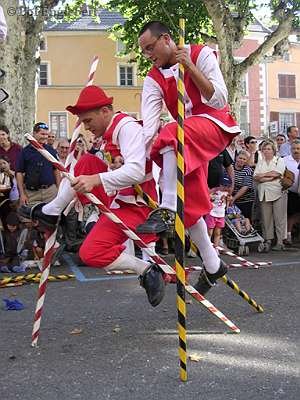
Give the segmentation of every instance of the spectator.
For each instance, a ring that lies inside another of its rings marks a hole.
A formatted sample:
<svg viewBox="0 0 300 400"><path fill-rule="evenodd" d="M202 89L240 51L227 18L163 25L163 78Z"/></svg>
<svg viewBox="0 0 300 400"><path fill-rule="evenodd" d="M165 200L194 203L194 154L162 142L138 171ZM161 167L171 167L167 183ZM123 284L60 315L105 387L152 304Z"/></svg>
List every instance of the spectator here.
<svg viewBox="0 0 300 400"><path fill-rule="evenodd" d="M207 225L209 237L213 239L214 246L219 246L220 244L222 230L225 225L225 211L228 201L229 192L231 189L231 181L228 177L223 177L221 181L219 186L212 189L210 189L210 196L212 203L213 207L208 215L205 216L205 221Z"/></svg>
<svg viewBox="0 0 300 400"><path fill-rule="evenodd" d="M15 212L10 212L7 217L7 227L3 233L3 237L4 253L0 260L0 271L5 273L12 272L20 272L21 268L23 270L20 265L20 260L18 252L18 244L20 236L20 222L18 216Z"/></svg>
<svg viewBox="0 0 300 400"><path fill-rule="evenodd" d="M52 147L54 148L54 144L56 139L56 135L53 132L49 131L48 134L47 144Z"/></svg>
<svg viewBox="0 0 300 400"><path fill-rule="evenodd" d="M276 155L276 146L274 142L269 140L264 142L262 146L262 158L258 162L254 172L254 178L258 185L257 185L259 200L261 205L262 219L264 231L265 245L265 251L270 251L272 241L274 238L274 226L276 231L277 243L271 250L285 250L283 243L285 235L286 218L285 205L285 194L283 194L280 179L283 175L285 168L284 160Z"/></svg>
<svg viewBox="0 0 300 400"><path fill-rule="evenodd" d="M291 235L293 227L296 223L300 221L300 198L298 193L299 171L298 167L300 162L300 139L296 139L291 146L291 155L284 157L283 160L286 168L294 173L295 178L294 183L288 190L287 218L287 239L286 244L291 245L292 243L292 237Z"/></svg>
<svg viewBox="0 0 300 400"><path fill-rule="evenodd" d="M58 160L63 164L65 164L69 151L70 145L67 139L66 138L62 138L58 140L57 151Z"/></svg>
<svg viewBox="0 0 300 400"><path fill-rule="evenodd" d="M220 185L218 184L223 180L224 174L224 168L226 172L232 183L231 191L233 190L234 182L234 176L233 161L228 152L226 148L225 150L212 160L209 162L208 171L208 187L211 189Z"/></svg>
<svg viewBox="0 0 300 400"><path fill-rule="evenodd" d="M237 155L240 150L242 150L242 149L237 143L241 141L241 138L239 134L237 137L233 138L232 142L230 144L226 149L230 156L233 161L235 161Z"/></svg>
<svg viewBox="0 0 300 400"><path fill-rule="evenodd" d="M245 149L249 154L250 156L248 161L248 165L254 170L255 167L258 161L258 156L257 139L253 136L249 136L244 139Z"/></svg>
<svg viewBox="0 0 300 400"><path fill-rule="evenodd" d="M287 131L288 141L280 146L280 150L279 153L282 158L291 154L291 145L293 141L299 137L298 134L298 128L295 126L289 126L287 129Z"/></svg>
<svg viewBox="0 0 300 400"><path fill-rule="evenodd" d="M283 144L286 143L286 136L283 134L278 134L275 139L277 146L278 152L280 152L280 149Z"/></svg>
<svg viewBox="0 0 300 400"><path fill-rule="evenodd" d="M231 205L233 206L228 207L226 211L226 215L231 222L235 227L238 232L242 235L246 236L248 234L252 231L252 227L249 219L244 217L241 211L236 205Z"/></svg>
<svg viewBox="0 0 300 400"><path fill-rule="evenodd" d="M234 187L232 199L230 204L236 204L241 211L245 218L252 219L252 210L253 204L255 197L253 186L253 172L251 168L248 164L249 157L249 153L245 150L241 150L238 155L234 164Z"/></svg>
<svg viewBox="0 0 300 400"><path fill-rule="evenodd" d="M41 202L48 202L55 198L57 193L57 188L60 182L60 172L53 168L52 164L48 161L29 143L22 151L17 164L16 175L18 187L20 195L20 204L22 205L27 204L31 206ZM33 131L33 135L38 142L48 151L53 155L56 156L56 151L50 146L46 144L48 136L48 126L44 123L41 122L34 125Z"/></svg>
<svg viewBox="0 0 300 400"><path fill-rule="evenodd" d="M12 210L12 205L11 201L16 200L18 198L11 198L12 191L15 186L15 180L13 171L10 170L10 164L8 158L4 156L0 156L0 217L2 224L5 229L7 228L6 220L7 216Z"/></svg>
<svg viewBox="0 0 300 400"><path fill-rule="evenodd" d="M11 141L9 134L9 129L4 125L0 125L0 156L5 156L9 159L11 168L14 172L16 169L16 163L19 156L22 150L22 147L18 144Z"/></svg>

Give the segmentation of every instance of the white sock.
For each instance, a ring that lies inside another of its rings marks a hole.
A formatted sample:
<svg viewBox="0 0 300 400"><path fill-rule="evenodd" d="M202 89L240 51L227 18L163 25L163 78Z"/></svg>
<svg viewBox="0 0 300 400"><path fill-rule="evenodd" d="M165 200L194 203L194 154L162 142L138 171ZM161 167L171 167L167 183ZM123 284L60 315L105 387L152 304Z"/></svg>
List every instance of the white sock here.
<svg viewBox="0 0 300 400"><path fill-rule="evenodd" d="M107 272L115 270L127 270L129 269L134 271L137 275L141 275L144 271L149 265L149 262L146 262L136 257L130 255L123 252L124 253L121 253L119 257L111 263L111 264L104 268Z"/></svg>
<svg viewBox="0 0 300 400"><path fill-rule="evenodd" d="M177 206L177 162L176 155L173 149L168 147L161 150L161 154L163 155L162 181L163 185L161 207L169 209L176 212Z"/></svg>
<svg viewBox="0 0 300 400"><path fill-rule="evenodd" d="M63 178L60 184L57 195L52 201L43 206L42 211L44 214L51 215L60 215L62 212L74 198L76 193L74 189L71 187L71 183L70 182L67 178Z"/></svg>
<svg viewBox="0 0 300 400"><path fill-rule="evenodd" d="M217 253L212 244L207 231L207 226L202 216L193 226L189 228L190 236L192 240L198 248L206 270L210 273L213 274L217 272L220 266L220 260Z"/></svg>

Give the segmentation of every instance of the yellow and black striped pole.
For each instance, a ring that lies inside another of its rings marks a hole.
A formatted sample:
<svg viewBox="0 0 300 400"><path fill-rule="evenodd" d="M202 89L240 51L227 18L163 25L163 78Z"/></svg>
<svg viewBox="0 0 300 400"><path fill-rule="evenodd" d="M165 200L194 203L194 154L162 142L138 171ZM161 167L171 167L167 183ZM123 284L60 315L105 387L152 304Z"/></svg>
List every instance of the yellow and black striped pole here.
<svg viewBox="0 0 300 400"><path fill-rule="evenodd" d="M177 151L177 211L175 221L175 259L177 283L177 301L178 323L179 345L180 369L180 377L182 381L187 381L187 356L186 333L186 313L185 290L185 271L184 267L185 245L184 211L184 68L181 63L179 66L179 73L177 86L178 94L178 106ZM185 27L185 20L180 17L179 24L179 45L184 47Z"/></svg>

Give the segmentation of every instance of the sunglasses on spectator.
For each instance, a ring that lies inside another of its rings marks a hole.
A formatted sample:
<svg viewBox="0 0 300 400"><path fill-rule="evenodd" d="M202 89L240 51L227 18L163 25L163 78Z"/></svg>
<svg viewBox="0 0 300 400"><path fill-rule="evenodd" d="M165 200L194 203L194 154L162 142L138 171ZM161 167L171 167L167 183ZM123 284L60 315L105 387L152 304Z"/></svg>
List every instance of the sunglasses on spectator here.
<svg viewBox="0 0 300 400"><path fill-rule="evenodd" d="M255 140L253 140L248 143L252 144L257 144L257 141Z"/></svg>
<svg viewBox="0 0 300 400"><path fill-rule="evenodd" d="M69 146L59 146L59 148L64 149L68 149L71 147Z"/></svg>
<svg viewBox="0 0 300 400"><path fill-rule="evenodd" d="M277 138L276 141L285 141L285 139L283 138Z"/></svg>
<svg viewBox="0 0 300 400"><path fill-rule="evenodd" d="M39 124L35 127L39 129L44 129L48 130L49 128L47 124L43 123Z"/></svg>

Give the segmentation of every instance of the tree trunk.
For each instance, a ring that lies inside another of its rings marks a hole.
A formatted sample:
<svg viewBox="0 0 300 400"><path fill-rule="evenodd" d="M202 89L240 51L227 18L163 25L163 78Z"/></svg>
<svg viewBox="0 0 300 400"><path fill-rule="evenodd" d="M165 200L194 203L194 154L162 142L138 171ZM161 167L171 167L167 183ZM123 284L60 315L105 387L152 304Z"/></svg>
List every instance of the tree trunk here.
<svg viewBox="0 0 300 400"><path fill-rule="evenodd" d="M0 66L6 73L2 83L1 84L10 95L9 99L0 107L0 123L6 125L10 131L13 138L19 140L18 136L23 132L22 107L22 96L23 92L21 74L23 63L23 44L22 29L20 29L22 23L17 15L7 18L8 28L8 36L6 41L0 45ZM19 1L17 0L2 0L2 6L5 11L9 7L18 7Z"/></svg>

